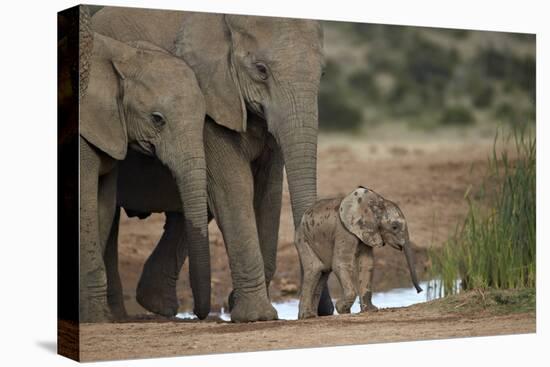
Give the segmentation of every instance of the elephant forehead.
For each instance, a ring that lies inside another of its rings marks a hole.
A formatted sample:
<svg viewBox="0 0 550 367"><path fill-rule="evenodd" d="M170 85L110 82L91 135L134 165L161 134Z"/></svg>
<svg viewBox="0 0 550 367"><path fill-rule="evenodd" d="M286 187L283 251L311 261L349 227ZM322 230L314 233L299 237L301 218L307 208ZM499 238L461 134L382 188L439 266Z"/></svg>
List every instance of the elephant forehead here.
<svg viewBox="0 0 550 367"><path fill-rule="evenodd" d="M388 219L395 221L399 223L405 223L405 219L401 211L395 206L392 205L388 207L387 206L384 216Z"/></svg>
<svg viewBox="0 0 550 367"><path fill-rule="evenodd" d="M175 86L184 83L191 84L195 82L195 75L191 68L182 60L178 58L158 52L152 52L149 53L148 57L144 57L141 61L143 66L143 74L147 75L150 78L162 81L162 83L169 83Z"/></svg>
<svg viewBox="0 0 550 367"><path fill-rule="evenodd" d="M196 102L188 98L200 95L200 90L196 81L195 76L179 64L171 63L163 63L164 66L169 65L173 67L167 68L147 68L138 78L143 93L146 94L147 101L157 101L160 105L177 107L174 104L179 104L183 101L194 103ZM172 74L155 72L155 70L172 70Z"/></svg>
<svg viewBox="0 0 550 367"><path fill-rule="evenodd" d="M245 32L267 31L285 33L293 33L310 34L318 37L322 36L322 29L319 21L314 20L291 18L278 17L260 16L238 15L227 15L226 17L230 25L237 30Z"/></svg>
<svg viewBox="0 0 550 367"><path fill-rule="evenodd" d="M322 29L319 22L314 20L253 16L232 16L227 16L228 21L236 31L253 39L262 45L269 45L271 49L292 48L298 45L305 49L314 50L321 52L322 48Z"/></svg>
<svg viewBox="0 0 550 367"><path fill-rule="evenodd" d="M403 218L403 214L396 205L389 205L387 208L386 212L387 212L389 216L395 217L397 219L401 219Z"/></svg>

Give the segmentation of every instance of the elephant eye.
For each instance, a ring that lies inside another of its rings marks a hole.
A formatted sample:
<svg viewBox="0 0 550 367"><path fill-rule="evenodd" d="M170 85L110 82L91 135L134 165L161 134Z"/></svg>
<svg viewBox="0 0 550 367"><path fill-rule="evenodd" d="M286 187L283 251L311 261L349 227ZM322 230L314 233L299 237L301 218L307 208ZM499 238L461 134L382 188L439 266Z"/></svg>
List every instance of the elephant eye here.
<svg viewBox="0 0 550 367"><path fill-rule="evenodd" d="M262 80L267 80L268 78L268 73L267 66L264 64L260 62L257 62L255 65L256 69L259 73Z"/></svg>
<svg viewBox="0 0 550 367"><path fill-rule="evenodd" d="M165 125L166 121L162 113L158 112L153 112L151 115L151 121L157 126L161 127Z"/></svg>

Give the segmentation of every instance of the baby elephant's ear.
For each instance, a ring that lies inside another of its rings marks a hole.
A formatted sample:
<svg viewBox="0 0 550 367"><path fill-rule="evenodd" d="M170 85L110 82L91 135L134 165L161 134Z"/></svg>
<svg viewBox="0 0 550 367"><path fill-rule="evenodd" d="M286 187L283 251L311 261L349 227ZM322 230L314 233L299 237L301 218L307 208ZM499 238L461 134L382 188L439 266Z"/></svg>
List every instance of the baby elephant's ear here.
<svg viewBox="0 0 550 367"><path fill-rule="evenodd" d="M363 187L359 187L343 199L340 205L339 212L341 221L345 228L356 236L364 243L373 247L379 247L383 246L383 241L379 233L378 224L375 214L372 209L372 205L375 204L377 194Z"/></svg>

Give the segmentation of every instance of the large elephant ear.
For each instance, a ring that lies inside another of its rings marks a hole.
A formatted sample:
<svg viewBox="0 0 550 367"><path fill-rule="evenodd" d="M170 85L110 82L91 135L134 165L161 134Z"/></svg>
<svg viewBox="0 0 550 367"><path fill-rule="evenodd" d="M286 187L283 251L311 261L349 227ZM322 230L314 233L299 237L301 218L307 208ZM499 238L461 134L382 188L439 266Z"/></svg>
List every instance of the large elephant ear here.
<svg viewBox="0 0 550 367"><path fill-rule="evenodd" d="M359 187L343 199L340 205L339 211L340 219L345 228L356 236L364 243L373 247L379 247L383 246L383 241L379 229L377 208L381 203L379 195L368 189Z"/></svg>
<svg viewBox="0 0 550 367"><path fill-rule="evenodd" d="M121 83L125 77L124 72L124 63L106 59L97 55L102 53L103 43L95 40L91 69L86 96L81 100L80 113L80 135L90 143L113 158L121 160L126 157L128 142L127 129L122 108L119 103ZM98 41L106 41L102 39Z"/></svg>
<svg viewBox="0 0 550 367"><path fill-rule="evenodd" d="M177 36L175 45L176 55L184 59L193 70L196 76L206 101L206 113L219 124L235 131L242 132L246 131L246 106L231 65L231 34L224 20L224 15L220 14L196 13L188 13L183 18L182 24Z"/></svg>

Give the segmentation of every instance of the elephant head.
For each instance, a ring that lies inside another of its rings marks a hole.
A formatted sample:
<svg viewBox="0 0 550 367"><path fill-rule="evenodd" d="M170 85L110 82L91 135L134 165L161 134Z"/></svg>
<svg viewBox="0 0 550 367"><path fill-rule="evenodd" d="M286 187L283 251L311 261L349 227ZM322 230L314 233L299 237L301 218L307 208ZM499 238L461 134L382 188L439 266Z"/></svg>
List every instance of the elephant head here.
<svg viewBox="0 0 550 367"><path fill-rule="evenodd" d="M323 62L322 45L322 30L319 22L310 20L198 13L189 13L183 16L183 21L175 43L176 54L184 59L194 70L206 100L206 111L217 123L235 131L242 132L247 129L247 114L252 113L266 119L268 131L274 136L282 152L287 173L295 227L304 212L316 200L316 169L318 114L317 99Z"/></svg>
<svg viewBox="0 0 550 367"><path fill-rule="evenodd" d="M379 247L387 244L398 250L404 251L413 284L419 294L423 289L419 286L415 270L412 249L410 243L408 229L406 220L400 208L394 203L384 198L372 190L363 187L359 187L342 200L339 211L341 221L346 229L355 235L364 243L373 247Z"/></svg>
<svg viewBox="0 0 550 367"><path fill-rule="evenodd" d="M210 308L210 271L207 223L206 171L203 142L203 130L205 111L205 103L194 74L184 61L146 43L139 43L134 47L96 33L94 37L90 76L86 95L81 102L81 136L97 148L116 160L125 159L128 146L141 152L158 158L171 172L177 184L186 220L184 227L190 239L189 251L191 276L196 315L201 319L206 317Z"/></svg>

